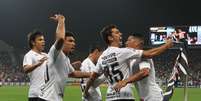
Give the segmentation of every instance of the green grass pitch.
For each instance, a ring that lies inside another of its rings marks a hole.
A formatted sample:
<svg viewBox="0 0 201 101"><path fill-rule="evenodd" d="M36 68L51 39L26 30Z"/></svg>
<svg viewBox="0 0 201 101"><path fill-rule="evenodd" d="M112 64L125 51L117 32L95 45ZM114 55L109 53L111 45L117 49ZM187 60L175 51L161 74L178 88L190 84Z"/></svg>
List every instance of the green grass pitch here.
<svg viewBox="0 0 201 101"><path fill-rule="evenodd" d="M28 87L26 86L3 86L1 87L0 88L0 101L27 101L27 97ZM79 86L67 86L65 89L65 94L64 101L81 101L81 94ZM201 89L199 88L188 88L188 101L201 101ZM183 88L176 88L175 92L171 101L183 101L184 97ZM106 87L101 87L101 90L103 97L104 100L105 98ZM136 97L136 101L139 101L138 96L135 90L134 89L134 93Z"/></svg>

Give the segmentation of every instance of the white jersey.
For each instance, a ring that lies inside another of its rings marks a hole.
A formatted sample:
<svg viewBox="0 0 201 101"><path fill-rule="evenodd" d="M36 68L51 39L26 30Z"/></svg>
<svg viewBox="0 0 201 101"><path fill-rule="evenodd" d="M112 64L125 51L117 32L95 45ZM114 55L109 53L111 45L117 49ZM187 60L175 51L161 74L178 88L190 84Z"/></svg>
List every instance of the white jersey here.
<svg viewBox="0 0 201 101"><path fill-rule="evenodd" d="M33 97L38 97L40 93L39 90L40 92L40 86L44 84L45 83L44 78L45 65L43 64L39 66L32 71L33 72L28 73L28 75L30 79L30 86L28 94L28 97L32 98ZM47 54L42 52L41 54L37 53L32 50L29 51L29 52L25 54L23 62L23 67L27 65L32 65L38 63L40 59L44 58L42 57L47 57Z"/></svg>
<svg viewBox="0 0 201 101"><path fill-rule="evenodd" d="M101 101L102 99L101 92L99 87L93 88L95 87L91 87L89 90L90 96L86 99L83 97L82 96L83 101ZM95 68L95 64L88 58L86 58L82 63L81 68L80 68L82 72L93 72ZM82 78L81 80L81 84L80 84L82 92L82 95L86 86L86 82L88 81L88 78Z"/></svg>
<svg viewBox="0 0 201 101"><path fill-rule="evenodd" d="M109 85L108 87L106 99L108 101L122 99L134 99L131 86L130 84L127 85L120 90L120 92L116 92L113 88L118 81L126 79L129 77L130 71L129 65L130 59L141 58L141 56L143 52L142 50L137 50L125 48L112 47L108 47L102 54L98 60L95 71L96 73L103 74L103 72L106 77Z"/></svg>
<svg viewBox="0 0 201 101"><path fill-rule="evenodd" d="M39 97L45 100L52 101L63 101L64 92L65 82L68 77L68 74L74 71L74 68L71 66L69 58L60 50L57 50L55 47L55 45L53 45L50 50L48 54L48 61L46 65L47 67L45 73L45 83L41 88L41 93Z"/></svg>
<svg viewBox="0 0 201 101"><path fill-rule="evenodd" d="M143 80L138 81L135 83L136 87L137 90L140 96L140 98L144 99L144 101L161 101L163 100L162 91L162 90L156 82L155 77L155 71L153 61L152 59L141 59L143 60L138 59L136 60L134 59L131 63L133 71L133 73L135 73L140 70L144 68L148 68L149 70L149 76L142 79Z"/></svg>

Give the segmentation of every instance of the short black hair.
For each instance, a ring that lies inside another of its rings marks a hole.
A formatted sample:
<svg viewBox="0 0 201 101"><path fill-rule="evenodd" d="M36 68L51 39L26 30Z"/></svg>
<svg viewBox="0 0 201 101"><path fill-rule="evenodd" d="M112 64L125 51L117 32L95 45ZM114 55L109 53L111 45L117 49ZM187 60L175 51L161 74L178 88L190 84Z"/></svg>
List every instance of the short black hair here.
<svg viewBox="0 0 201 101"><path fill-rule="evenodd" d="M129 35L139 39L144 43L141 44L144 44L145 38L143 34L136 33L134 34Z"/></svg>
<svg viewBox="0 0 201 101"><path fill-rule="evenodd" d="M182 31L185 29L180 26L177 26L175 29L175 30L178 34L180 29Z"/></svg>
<svg viewBox="0 0 201 101"><path fill-rule="evenodd" d="M75 37L74 33L69 31L67 31L66 30L65 37Z"/></svg>
<svg viewBox="0 0 201 101"><path fill-rule="evenodd" d="M138 38L141 40L144 40L144 35L142 34L134 33L136 34L131 34L131 36Z"/></svg>
<svg viewBox="0 0 201 101"><path fill-rule="evenodd" d="M101 33L100 31L101 36L106 43L109 44L110 44L108 39L109 38L107 37L112 35L112 30L113 28L117 28L117 26L113 24L112 24L105 26L101 31Z"/></svg>
<svg viewBox="0 0 201 101"><path fill-rule="evenodd" d="M103 49L100 45L96 44L91 44L93 45L90 45L89 49L89 53L93 53L96 49L100 52L104 50Z"/></svg>
<svg viewBox="0 0 201 101"><path fill-rule="evenodd" d="M34 30L28 34L28 43L30 48L32 49L33 47L32 41L33 43L37 37L40 36L44 36L42 31L36 30Z"/></svg>

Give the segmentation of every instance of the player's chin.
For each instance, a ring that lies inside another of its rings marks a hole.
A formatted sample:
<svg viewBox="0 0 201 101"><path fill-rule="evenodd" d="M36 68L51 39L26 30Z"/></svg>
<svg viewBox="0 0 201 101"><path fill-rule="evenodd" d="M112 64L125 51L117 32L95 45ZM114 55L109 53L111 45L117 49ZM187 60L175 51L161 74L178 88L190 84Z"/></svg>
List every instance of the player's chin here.
<svg viewBox="0 0 201 101"><path fill-rule="evenodd" d="M75 49L76 48L71 48L71 52L73 52Z"/></svg>
<svg viewBox="0 0 201 101"><path fill-rule="evenodd" d="M41 51L43 51L45 47L43 45L41 48Z"/></svg>
<svg viewBox="0 0 201 101"><path fill-rule="evenodd" d="M123 42L121 40L119 43L120 46L123 46Z"/></svg>

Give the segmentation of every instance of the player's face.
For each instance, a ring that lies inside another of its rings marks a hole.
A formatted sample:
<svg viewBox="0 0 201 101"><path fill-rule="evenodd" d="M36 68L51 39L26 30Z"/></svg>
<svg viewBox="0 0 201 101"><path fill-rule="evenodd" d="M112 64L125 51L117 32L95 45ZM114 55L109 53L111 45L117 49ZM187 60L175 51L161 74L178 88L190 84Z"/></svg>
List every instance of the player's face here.
<svg viewBox="0 0 201 101"><path fill-rule="evenodd" d="M112 34L112 39L111 37L112 42L118 43L121 44L122 42L122 33L116 28L114 28L111 30Z"/></svg>
<svg viewBox="0 0 201 101"><path fill-rule="evenodd" d="M37 36L34 42L33 43L33 47L39 51L43 51L45 46L45 43L44 36Z"/></svg>
<svg viewBox="0 0 201 101"><path fill-rule="evenodd" d="M98 51L97 49L96 56L96 62L102 53L102 51Z"/></svg>
<svg viewBox="0 0 201 101"><path fill-rule="evenodd" d="M138 49L142 46L140 46L141 44L141 40L132 36L129 36L126 42L126 47L134 48Z"/></svg>
<svg viewBox="0 0 201 101"><path fill-rule="evenodd" d="M63 49L64 53L70 53L74 51L76 43L75 45L75 40L72 36L68 36L66 37L65 37Z"/></svg>

